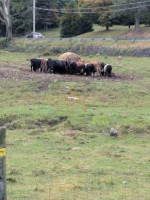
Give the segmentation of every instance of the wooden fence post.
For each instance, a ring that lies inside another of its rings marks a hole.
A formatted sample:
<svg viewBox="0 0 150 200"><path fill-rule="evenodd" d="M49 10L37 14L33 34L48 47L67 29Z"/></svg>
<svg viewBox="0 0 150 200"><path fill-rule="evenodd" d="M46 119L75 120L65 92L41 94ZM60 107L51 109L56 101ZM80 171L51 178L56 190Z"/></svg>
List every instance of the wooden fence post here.
<svg viewBox="0 0 150 200"><path fill-rule="evenodd" d="M2 127L0 127L0 200L5 200L7 199L6 190L6 144L5 140L6 136L6 128Z"/></svg>

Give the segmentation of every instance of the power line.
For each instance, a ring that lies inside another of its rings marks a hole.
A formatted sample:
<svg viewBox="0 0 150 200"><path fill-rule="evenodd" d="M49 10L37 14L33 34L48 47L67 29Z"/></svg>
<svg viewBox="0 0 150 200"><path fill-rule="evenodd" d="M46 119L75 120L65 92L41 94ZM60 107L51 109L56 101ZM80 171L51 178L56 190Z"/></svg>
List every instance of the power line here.
<svg viewBox="0 0 150 200"><path fill-rule="evenodd" d="M133 3L122 4L110 5L101 6L95 7L81 8L79 9L82 10L92 10L90 9L94 10L92 9L105 8L120 7L124 6L128 6L133 5L133 6L139 4L143 3L141 4L146 3L150 3L150 0L146 0L148 1L141 1ZM70 9L53 9L53 11L57 11L60 10L64 11L68 11ZM75 8L73 8L71 9L77 11L77 9Z"/></svg>
<svg viewBox="0 0 150 200"><path fill-rule="evenodd" d="M30 9L26 10L23 12L11 15L12 17L23 16L32 11L31 7Z"/></svg>
<svg viewBox="0 0 150 200"><path fill-rule="evenodd" d="M95 7L81 8L81 10L90 10L96 8L94 9L103 8L109 8L118 7L127 6L134 5L132 6L139 4L143 3L141 4L146 3L150 3L150 0L146 0L148 1L141 1L133 3L121 4L107 5ZM64 9L62 10L66 10L68 9ZM73 10L75 10L74 8Z"/></svg>
<svg viewBox="0 0 150 200"><path fill-rule="evenodd" d="M132 2L128 3L117 4L111 5L105 5L96 7L94 8L99 8L112 7L117 7L126 5L130 5L134 4L132 5L136 4L145 3L150 1L150 0L145 0L147 1ZM88 9L92 9L95 7L90 7L86 8L80 8L82 9L86 9L84 10ZM67 4L63 3L60 3L59 6L64 6ZM74 8L72 8L72 10L77 10ZM69 9L65 9L63 10L67 10Z"/></svg>
<svg viewBox="0 0 150 200"><path fill-rule="evenodd" d="M107 10L103 11L63 11L60 9L47 9L35 7L37 8L35 9L42 10L58 13L63 14L70 14L68 13L72 14L70 13L75 14L92 14L101 13L105 13L110 12L109 10L105 11ZM142 8L149 7L150 5L142 5L144 6L140 6L129 8L124 8L114 9L110 11L112 12L118 12L122 11L131 10Z"/></svg>
<svg viewBox="0 0 150 200"><path fill-rule="evenodd" d="M100 12L100 11L82 11L83 10L94 9L94 7L92 8L93 7L85 8L81 8L80 11L74 8L71 10L75 10L73 11L69 11L69 9L48 9L40 8L36 7L36 9L40 10L51 11L49 12L64 13L75 13L92 14ZM150 3L150 0L146 1L141 1L134 3L122 4L110 5L98 7L96 7L96 9L99 8L108 8L115 7L126 6L143 3ZM110 10L115 12L117 9L117 11L121 11L130 10L142 7L149 7L149 5L141 5L143 6L138 7L140 6L136 7L130 8L123 8L121 10L121 8L112 10ZM25 15L31 11L33 9L29 9L25 11L24 12L12 15L11 16L13 17ZM111 12L109 11L101 11L102 12Z"/></svg>

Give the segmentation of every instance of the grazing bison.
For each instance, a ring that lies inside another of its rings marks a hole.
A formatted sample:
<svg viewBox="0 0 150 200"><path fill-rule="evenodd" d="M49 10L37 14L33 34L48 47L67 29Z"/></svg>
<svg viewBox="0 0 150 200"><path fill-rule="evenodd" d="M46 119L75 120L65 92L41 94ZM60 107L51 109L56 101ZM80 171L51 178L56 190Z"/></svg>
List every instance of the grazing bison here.
<svg viewBox="0 0 150 200"><path fill-rule="evenodd" d="M45 72L46 74L47 70L47 60L43 59L41 61L41 67L40 65L41 72Z"/></svg>
<svg viewBox="0 0 150 200"><path fill-rule="evenodd" d="M99 62L97 61L90 61L89 63L94 65L96 73L98 74L96 75L100 75L101 73L101 67Z"/></svg>
<svg viewBox="0 0 150 200"><path fill-rule="evenodd" d="M77 66L76 62L70 61L72 62L67 62L67 65L68 73L72 75L75 74L76 74Z"/></svg>
<svg viewBox="0 0 150 200"><path fill-rule="evenodd" d="M76 74L84 75L85 71L85 65L84 61L79 61L75 64L77 64L76 70Z"/></svg>
<svg viewBox="0 0 150 200"><path fill-rule="evenodd" d="M95 73L96 71L95 66L93 64L87 63L86 62L84 69L85 74L86 72L86 76L89 76Z"/></svg>
<svg viewBox="0 0 150 200"><path fill-rule="evenodd" d="M53 71L54 60L53 60L49 58L47 62L47 72L52 73Z"/></svg>
<svg viewBox="0 0 150 200"><path fill-rule="evenodd" d="M36 58L34 58L30 60L31 64L31 71L34 70L32 71L36 71L40 69L41 67L41 63L42 59Z"/></svg>
<svg viewBox="0 0 150 200"><path fill-rule="evenodd" d="M103 62L100 62L100 72L103 77L104 75L104 66L107 65Z"/></svg>
<svg viewBox="0 0 150 200"><path fill-rule="evenodd" d="M66 61L60 60L56 60L48 59L47 64L47 70L51 73L52 72L56 74L56 73L63 74L68 73L68 63Z"/></svg>
<svg viewBox="0 0 150 200"><path fill-rule="evenodd" d="M112 71L112 66L110 64L106 64L104 67L104 76L109 76L110 78Z"/></svg>

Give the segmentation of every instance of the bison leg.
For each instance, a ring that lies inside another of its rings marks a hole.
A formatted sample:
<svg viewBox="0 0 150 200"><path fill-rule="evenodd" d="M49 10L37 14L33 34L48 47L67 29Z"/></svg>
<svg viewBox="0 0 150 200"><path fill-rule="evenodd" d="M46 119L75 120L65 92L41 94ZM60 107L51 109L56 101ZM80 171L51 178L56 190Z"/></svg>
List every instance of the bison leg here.
<svg viewBox="0 0 150 200"><path fill-rule="evenodd" d="M31 73L33 69L32 63L31 66Z"/></svg>

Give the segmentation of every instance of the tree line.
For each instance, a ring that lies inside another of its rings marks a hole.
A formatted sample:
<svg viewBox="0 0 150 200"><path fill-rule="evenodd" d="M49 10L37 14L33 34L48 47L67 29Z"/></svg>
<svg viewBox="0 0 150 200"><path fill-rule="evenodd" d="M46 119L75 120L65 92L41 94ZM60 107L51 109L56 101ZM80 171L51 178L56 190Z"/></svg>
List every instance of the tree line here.
<svg viewBox="0 0 150 200"><path fill-rule="evenodd" d="M135 25L135 30L140 31L140 23L150 26L150 0L121 0L123 1L117 0L36 0L36 30L47 30L53 27L61 26L61 37L69 37L78 35L87 32L92 31L92 24L98 24L105 27L108 31L112 25L125 25L130 28L131 25ZM24 35L32 30L32 0L0 0L0 36L7 36L8 40L11 40L13 35L16 36L20 36Z"/></svg>

